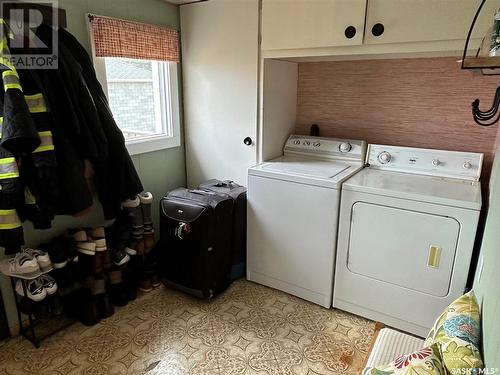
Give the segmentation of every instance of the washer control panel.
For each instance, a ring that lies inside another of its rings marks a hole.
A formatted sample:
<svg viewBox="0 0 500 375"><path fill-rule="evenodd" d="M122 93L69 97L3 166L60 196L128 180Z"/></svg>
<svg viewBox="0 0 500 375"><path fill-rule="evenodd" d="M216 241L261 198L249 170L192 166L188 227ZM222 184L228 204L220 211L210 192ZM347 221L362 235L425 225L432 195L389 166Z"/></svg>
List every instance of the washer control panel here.
<svg viewBox="0 0 500 375"><path fill-rule="evenodd" d="M483 153L462 152L430 149L412 148L371 144L368 145L366 161L369 167L400 172L411 173L476 181L480 178L483 160Z"/></svg>
<svg viewBox="0 0 500 375"><path fill-rule="evenodd" d="M284 154L298 154L307 156L307 155L332 159L339 159L358 160L362 162L364 160L366 149L366 144L364 141L356 140L348 140L332 138L319 137L295 135L291 135L286 142L284 149Z"/></svg>

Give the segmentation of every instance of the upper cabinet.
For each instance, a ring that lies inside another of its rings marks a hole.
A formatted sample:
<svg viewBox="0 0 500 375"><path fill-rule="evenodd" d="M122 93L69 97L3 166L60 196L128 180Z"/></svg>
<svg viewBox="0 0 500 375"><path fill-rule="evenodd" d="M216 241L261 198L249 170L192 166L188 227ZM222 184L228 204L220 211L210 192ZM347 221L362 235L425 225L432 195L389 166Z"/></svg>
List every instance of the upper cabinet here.
<svg viewBox="0 0 500 375"><path fill-rule="evenodd" d="M465 40L474 15L480 4L481 0L368 0L367 4L365 37L364 42L369 44L424 42L455 40ZM491 0L486 2L485 7L482 12L483 17L479 20L472 38L483 38L488 27L493 23L494 12L500 5L499 1Z"/></svg>
<svg viewBox="0 0 500 375"><path fill-rule="evenodd" d="M263 0L262 11L262 50L285 49L318 48L325 47L360 45L363 41L363 32L365 20L366 0Z"/></svg>
<svg viewBox="0 0 500 375"><path fill-rule="evenodd" d="M444 52L456 54L462 50L468 31L481 0L262 0L262 49L267 57L364 54L430 52ZM496 9L500 8L500 0L487 0L472 36L473 42L470 48L476 48L493 22L493 18Z"/></svg>

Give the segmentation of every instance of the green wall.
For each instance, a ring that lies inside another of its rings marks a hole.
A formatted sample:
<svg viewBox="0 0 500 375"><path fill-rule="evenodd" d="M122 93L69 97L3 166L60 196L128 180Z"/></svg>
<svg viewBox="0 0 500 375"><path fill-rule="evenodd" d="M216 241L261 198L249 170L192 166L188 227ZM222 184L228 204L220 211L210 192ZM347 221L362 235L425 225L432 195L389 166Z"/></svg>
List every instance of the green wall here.
<svg viewBox="0 0 500 375"><path fill-rule="evenodd" d="M497 148L496 158L492 173L490 200L489 209L481 248L481 252L473 288L478 298L478 302L482 305L483 337L483 345L485 366L489 368L497 368L496 373L498 373L500 366L500 148ZM483 264L481 273L481 263Z"/></svg>
<svg viewBox="0 0 500 375"><path fill-rule="evenodd" d="M68 29L90 52L90 44L87 26L88 20L85 14L90 13L172 27L179 29L179 8L159 0L59 0L59 7L66 10L67 16ZM167 191L180 186L184 186L186 182L184 146L181 139L181 147L152 152L133 156L133 160L146 190L151 191L155 197L154 208L154 215L156 227L158 227L158 200ZM102 225L103 218L100 206L96 205L95 210L87 216L76 218L65 216L56 217L51 230L39 231L33 229L30 223L25 223L25 236L27 245L34 246L64 232L65 228L83 225ZM7 278L0 276L0 286L5 302L9 326L14 328L17 324L17 320L12 292ZM179 87L183 87L180 80ZM4 251L0 250L0 256Z"/></svg>

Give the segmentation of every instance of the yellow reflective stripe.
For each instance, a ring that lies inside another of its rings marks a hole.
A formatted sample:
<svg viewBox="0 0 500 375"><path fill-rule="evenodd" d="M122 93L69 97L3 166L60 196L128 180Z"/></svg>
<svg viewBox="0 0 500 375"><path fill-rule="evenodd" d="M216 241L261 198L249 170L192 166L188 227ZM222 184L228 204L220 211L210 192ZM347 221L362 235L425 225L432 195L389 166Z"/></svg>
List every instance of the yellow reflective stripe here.
<svg viewBox="0 0 500 375"><path fill-rule="evenodd" d="M38 94L30 95L25 95L25 99L31 113L34 113L47 112L47 108L45 100L43 96L43 94L39 93Z"/></svg>
<svg viewBox="0 0 500 375"><path fill-rule="evenodd" d="M11 162L15 161L15 158L13 157L6 157L8 158L4 158L0 159L0 165L3 164L11 163Z"/></svg>
<svg viewBox="0 0 500 375"><path fill-rule="evenodd" d="M8 76L13 76L17 78L19 81L19 75L18 77L17 71L9 70L5 70L7 71L3 71L2 74L3 79L4 79Z"/></svg>
<svg viewBox="0 0 500 375"><path fill-rule="evenodd" d="M8 68L13 71L17 71L16 70L14 66L9 59L6 58L2 56L0 56L0 63Z"/></svg>
<svg viewBox="0 0 500 375"><path fill-rule="evenodd" d="M7 91L9 89L17 89L21 91L22 91L22 86L21 88L20 84L16 84L12 83L13 84L4 84L4 91Z"/></svg>
<svg viewBox="0 0 500 375"><path fill-rule="evenodd" d="M19 78L17 71L13 70L9 70L2 72L2 77L4 85L4 90L7 91L7 89L18 89L22 91Z"/></svg>
<svg viewBox="0 0 500 375"><path fill-rule="evenodd" d="M25 99L28 100L33 100L44 99L43 94L41 93L36 93L38 94L26 95L25 94Z"/></svg>
<svg viewBox="0 0 500 375"><path fill-rule="evenodd" d="M10 209L12 210L0 210L0 230L14 229L20 227L22 225L18 215L17 214L16 210Z"/></svg>
<svg viewBox="0 0 500 375"><path fill-rule="evenodd" d="M38 133L40 137L41 141L40 146L32 152L35 153L54 150L54 146L52 140L52 135L51 131L43 131Z"/></svg>
<svg viewBox="0 0 500 375"><path fill-rule="evenodd" d="M1 52L3 53L4 51L8 51L7 37L6 39L5 35L2 39L1 46Z"/></svg>
<svg viewBox="0 0 500 375"><path fill-rule="evenodd" d="M0 159L0 179L16 178L19 177L19 172L17 164L14 157L10 157L6 158Z"/></svg>

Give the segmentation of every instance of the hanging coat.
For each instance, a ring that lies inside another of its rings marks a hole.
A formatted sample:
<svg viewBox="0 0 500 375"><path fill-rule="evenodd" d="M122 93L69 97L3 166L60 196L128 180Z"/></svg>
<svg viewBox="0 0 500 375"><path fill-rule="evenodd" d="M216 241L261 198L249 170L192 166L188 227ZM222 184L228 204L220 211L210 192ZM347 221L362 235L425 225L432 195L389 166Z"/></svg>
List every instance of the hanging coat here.
<svg viewBox="0 0 500 375"><path fill-rule="evenodd" d="M23 188L19 176L19 170L17 161L13 154L1 146L5 126L12 127L16 124L27 122L28 126L23 128L26 132L17 134L33 149L39 146L40 141L23 94L18 73L15 68L5 56L8 55L7 33L3 32L1 44L0 69L2 80L2 87L0 91L0 246L4 247L6 255L17 252L24 241L22 224L18 215L17 209L23 205ZM2 28L4 20L0 20Z"/></svg>
<svg viewBox="0 0 500 375"><path fill-rule="evenodd" d="M59 29L59 43L80 63L82 71L73 70L72 74L81 76L93 99L102 130L107 141L107 157L103 160L98 160L93 163L95 184L99 199L103 207L105 219L115 218L119 213L121 203L141 192L143 187L125 145L125 140L113 117L106 97L98 80L92 63L88 54L75 37L65 30Z"/></svg>

